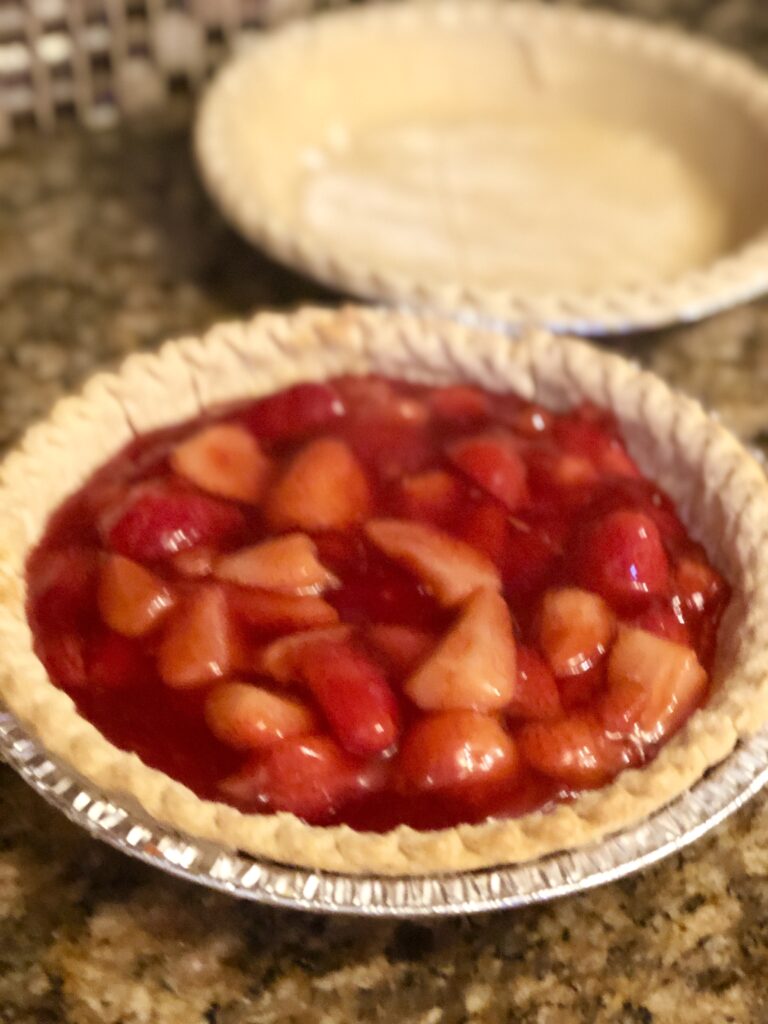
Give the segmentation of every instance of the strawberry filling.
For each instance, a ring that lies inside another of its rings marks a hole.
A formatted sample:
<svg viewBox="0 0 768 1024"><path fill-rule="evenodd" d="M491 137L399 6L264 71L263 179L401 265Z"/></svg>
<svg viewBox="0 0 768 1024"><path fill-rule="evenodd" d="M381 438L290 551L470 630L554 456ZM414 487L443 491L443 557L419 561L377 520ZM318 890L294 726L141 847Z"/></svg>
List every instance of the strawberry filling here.
<svg viewBox="0 0 768 1024"><path fill-rule="evenodd" d="M424 830L523 814L608 783L623 769L646 764L707 698L719 622L730 595L728 585L685 531L669 499L639 473L610 414L586 405L558 414L522 399L463 386L431 388L371 376L304 384L134 441L57 510L28 562L28 613L38 655L52 678L109 740L198 793L254 813L291 812L313 823L382 831L404 824Z"/></svg>

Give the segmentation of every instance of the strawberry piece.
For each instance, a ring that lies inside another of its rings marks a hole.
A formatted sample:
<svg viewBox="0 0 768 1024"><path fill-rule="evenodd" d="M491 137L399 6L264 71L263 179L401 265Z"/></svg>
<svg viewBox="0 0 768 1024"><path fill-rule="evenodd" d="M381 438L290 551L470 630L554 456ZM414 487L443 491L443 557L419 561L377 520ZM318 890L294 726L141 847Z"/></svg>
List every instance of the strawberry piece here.
<svg viewBox="0 0 768 1024"><path fill-rule="evenodd" d="M465 426L486 418L490 411L490 398L481 390L467 385L454 385L434 389L429 396L429 406L435 416L439 419L458 426Z"/></svg>
<svg viewBox="0 0 768 1024"><path fill-rule="evenodd" d="M676 732L705 697L708 683L707 674L690 648L641 630L622 625L608 661L608 689L602 707L602 718L609 731L637 735L644 744L655 744Z"/></svg>
<svg viewBox="0 0 768 1024"><path fill-rule="evenodd" d="M576 588L562 588L544 593L539 614L538 643L556 676L569 676L579 674L591 668L602 658L609 646L615 631L615 616L604 600L596 594Z"/></svg>
<svg viewBox="0 0 768 1024"><path fill-rule="evenodd" d="M349 757L330 737L318 736L285 738L247 764L239 772L219 784L221 793L241 806L290 812L311 823L320 823L327 820L345 804L375 788L379 773Z"/></svg>
<svg viewBox="0 0 768 1024"><path fill-rule="evenodd" d="M275 440L295 439L330 425L346 414L344 403L336 388L324 383L301 383L280 393L263 398L244 414L243 421L257 437Z"/></svg>
<svg viewBox="0 0 768 1024"><path fill-rule="evenodd" d="M439 525L443 525L457 517L461 509L462 487L458 479L448 472L441 470L432 470L419 474L405 477L399 484L397 503L399 509L405 517Z"/></svg>
<svg viewBox="0 0 768 1024"><path fill-rule="evenodd" d="M95 587L98 563L96 551L85 547L71 546L33 556L28 575L30 609L42 628L59 630L81 624L92 612L95 606Z"/></svg>
<svg viewBox="0 0 768 1024"><path fill-rule="evenodd" d="M454 710L428 715L418 720L405 736L399 757L398 780L402 790L446 793L460 797L479 797L478 788L511 780L519 770L520 761L515 742L494 717L467 710Z"/></svg>
<svg viewBox="0 0 768 1024"><path fill-rule="evenodd" d="M331 641L326 638L310 648L303 648L300 670L303 679L321 708L340 744L351 753L362 757L384 752L396 741L399 730L399 714L395 696L379 667L361 651L352 646L349 642Z"/></svg>
<svg viewBox="0 0 768 1024"><path fill-rule="evenodd" d="M639 470L627 452L621 440L607 431L605 422L585 420L575 415L560 419L555 426L555 435L563 450L578 457L588 459L603 476L610 475L639 478Z"/></svg>
<svg viewBox="0 0 768 1024"><path fill-rule="evenodd" d="M327 602L318 596L285 594L253 588L243 589L233 587L230 597L233 611L252 626L260 630L276 632L291 632L336 624L339 619L338 611Z"/></svg>
<svg viewBox="0 0 768 1024"><path fill-rule="evenodd" d="M338 387L342 391L349 415L349 440L360 459L382 480L392 480L421 469L432 453L432 444L427 433L430 416L428 407L417 398L399 393L385 380L370 377L353 380L349 378L338 381Z"/></svg>
<svg viewBox="0 0 768 1024"><path fill-rule="evenodd" d="M724 599L726 591L725 581L714 569L705 562L704 557L699 558L694 555L685 555L678 559L673 570L673 587L681 613L685 619L697 620L704 611L712 608Z"/></svg>
<svg viewBox="0 0 768 1024"><path fill-rule="evenodd" d="M201 579L212 575L217 553L213 547L203 545L201 546L180 552L171 558L170 562L173 567L181 576L193 579Z"/></svg>
<svg viewBox="0 0 768 1024"><path fill-rule="evenodd" d="M202 686L228 675L240 658L238 650L239 642L231 617L224 589L214 584L201 584L178 606L166 628L158 653L158 667L163 681L173 688L184 689Z"/></svg>
<svg viewBox="0 0 768 1024"><path fill-rule="evenodd" d="M607 784L625 767L632 763L633 755L626 745L607 735L603 726L594 714L586 712L549 722L533 722L524 724L517 733L518 746L522 756L535 770L575 788L595 788Z"/></svg>
<svg viewBox="0 0 768 1024"><path fill-rule="evenodd" d="M461 603L474 591L480 587L499 589L501 583L497 568L485 555L449 534L428 525L405 520L380 519L369 521L365 527L366 536L386 555L403 564L427 585L441 604L451 606Z"/></svg>
<svg viewBox="0 0 768 1024"><path fill-rule="evenodd" d="M310 734L316 731L316 720L309 708L302 701L277 695L261 687L241 682L229 682L216 685L207 696L204 709L205 720L212 733L221 741L237 749L259 749L270 746L287 737Z"/></svg>
<svg viewBox="0 0 768 1024"><path fill-rule="evenodd" d="M691 646L691 638L688 630L675 609L674 604L662 599L654 599L638 614L632 617L628 624L647 631L657 636L685 646Z"/></svg>
<svg viewBox="0 0 768 1024"><path fill-rule="evenodd" d="M385 481L395 480L406 474L413 474L423 469L433 455L433 445L425 429L425 410L417 403L400 402L398 408L401 418L391 415L381 419L368 417L359 424L352 440L355 452L379 479Z"/></svg>
<svg viewBox="0 0 768 1024"><path fill-rule="evenodd" d="M510 402L507 395L496 403L495 415L499 421L519 434L531 438L539 437L551 431L555 421L554 415L538 404L521 401Z"/></svg>
<svg viewBox="0 0 768 1024"><path fill-rule="evenodd" d="M214 573L218 578L244 586L292 594L315 594L320 593L335 582L333 575L325 569L318 559L315 545L306 534L295 533L271 539L220 558L215 562Z"/></svg>
<svg viewBox="0 0 768 1024"><path fill-rule="evenodd" d="M352 633L351 626L344 624L336 626L306 630L288 635L275 640L262 649L258 663L259 670L281 683L299 680L301 676L301 665L307 651L322 641L342 642L348 640Z"/></svg>
<svg viewBox="0 0 768 1024"><path fill-rule="evenodd" d="M515 645L510 614L505 601L496 591L483 589L475 592L468 600L457 621L428 658L407 681L404 688L407 695L419 707L426 710L468 709L487 712L506 706L513 697L516 679Z"/></svg>
<svg viewBox="0 0 768 1024"><path fill-rule="evenodd" d="M155 674L140 642L105 629L87 644L86 655L87 672L90 685L103 689L120 689L133 685L140 685Z"/></svg>
<svg viewBox="0 0 768 1024"><path fill-rule="evenodd" d="M55 632L46 637L44 643L37 642L35 649L49 676L56 683L66 688L80 688L88 685L88 674L86 670L84 644L82 636L72 632Z"/></svg>
<svg viewBox="0 0 768 1024"><path fill-rule="evenodd" d="M510 718L530 720L552 720L562 716L563 710L557 685L552 672L547 663L531 648L523 645L517 645L517 679L513 698L505 711Z"/></svg>
<svg viewBox="0 0 768 1024"><path fill-rule="evenodd" d="M577 543L574 558L577 577L584 587L598 592L611 603L625 606L655 596L665 595L669 585L669 566L658 528L654 520L644 513L628 509L621 509L609 513L588 526Z"/></svg>
<svg viewBox="0 0 768 1024"><path fill-rule="evenodd" d="M612 512L633 509L646 515L655 522L667 550L674 551L682 545L687 547L687 535L670 499L650 481L620 476L609 481L609 485L597 491L590 509L590 518L596 520Z"/></svg>
<svg viewBox="0 0 768 1024"><path fill-rule="evenodd" d="M599 474L595 466L586 456L567 452L542 445L532 445L525 454L529 480L534 490L555 491L563 501L579 499L583 491L590 488L598 482Z"/></svg>
<svg viewBox="0 0 768 1024"><path fill-rule="evenodd" d="M98 587L98 606L103 621L115 631L127 637L142 636L157 627L174 605L175 599L170 587L160 578L139 564L120 555L113 554L107 557L101 568Z"/></svg>
<svg viewBox="0 0 768 1024"><path fill-rule="evenodd" d="M447 450L448 459L487 493L498 500L511 511L517 510L528 501L527 473L525 464L512 440L508 436L489 434L456 441Z"/></svg>
<svg viewBox="0 0 768 1024"><path fill-rule="evenodd" d="M292 460L282 477L274 484L267 497L266 514L270 525L277 530L295 528L316 531L344 529L364 520L368 515L371 503L370 489L365 473L349 447L342 441L331 438L322 438L306 444Z"/></svg>
<svg viewBox="0 0 768 1024"><path fill-rule="evenodd" d="M243 427L233 424L222 423L205 428L176 446L170 457L170 465L175 472L201 489L217 496L250 504L259 504L271 471L271 462L263 452L257 440Z"/></svg>
<svg viewBox="0 0 768 1024"><path fill-rule="evenodd" d="M410 423L423 426L429 421L430 413L425 403L413 394L407 394L381 377L369 376L367 377L346 377L338 379L335 383L343 398L350 419L355 428L377 425L386 429L387 425L406 424Z"/></svg>
<svg viewBox="0 0 768 1024"><path fill-rule="evenodd" d="M236 507L214 498L159 482L141 483L130 489L123 504L102 519L102 526L107 547L135 561L149 561L165 558L198 546L231 540L243 532L245 523L242 512Z"/></svg>
<svg viewBox="0 0 768 1024"><path fill-rule="evenodd" d="M367 638L377 653L381 654L389 668L401 675L412 672L434 647L437 640L432 634L403 625L378 624L368 627Z"/></svg>

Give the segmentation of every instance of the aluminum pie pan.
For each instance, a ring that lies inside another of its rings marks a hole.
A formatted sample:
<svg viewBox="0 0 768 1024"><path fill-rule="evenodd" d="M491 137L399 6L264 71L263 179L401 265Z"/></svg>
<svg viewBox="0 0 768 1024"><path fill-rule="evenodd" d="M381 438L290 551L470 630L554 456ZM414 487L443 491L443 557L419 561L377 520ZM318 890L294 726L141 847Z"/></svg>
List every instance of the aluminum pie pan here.
<svg viewBox="0 0 768 1024"><path fill-rule="evenodd" d="M260 859L168 828L117 795L100 790L51 753L5 709L0 709L0 754L43 799L91 835L126 854L177 877L240 898L281 908L312 912L386 918L427 918L518 908L583 891L625 877L685 848L733 814L768 783L768 727L738 744L732 753L684 794L632 828L622 830L598 842L527 863L458 873L408 877L342 874L304 869Z"/></svg>

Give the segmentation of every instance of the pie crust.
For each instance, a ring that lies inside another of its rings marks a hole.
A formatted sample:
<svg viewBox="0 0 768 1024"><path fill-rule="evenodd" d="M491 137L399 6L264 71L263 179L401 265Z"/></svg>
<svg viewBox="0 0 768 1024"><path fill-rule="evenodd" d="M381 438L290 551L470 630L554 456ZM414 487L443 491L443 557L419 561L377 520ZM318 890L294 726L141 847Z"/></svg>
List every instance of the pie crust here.
<svg viewBox="0 0 768 1024"><path fill-rule="evenodd" d="M767 290L768 220L761 172L768 149L768 78L744 60L710 43L614 14L541 3L444 0L431 3L368 3L293 22L241 49L217 74L201 101L195 132L197 161L209 192L234 228L279 260L347 293L381 301L484 318L487 323L543 324L578 333L608 333L696 318ZM391 75L391 52L400 54L399 74Z"/></svg>
<svg viewBox="0 0 768 1024"><path fill-rule="evenodd" d="M768 718L768 478L743 446L693 400L673 393L662 381L625 360L577 341L537 331L517 340L444 321L406 313L349 307L338 310L303 309L292 315L260 314L249 322L217 325L204 336L168 343L155 355L132 355L117 374L94 376L80 395L59 401L46 421L32 428L0 469L0 697L46 747L102 789L126 795L157 820L198 837L283 863L349 873L426 874L521 862L582 844L640 820L682 792ZM69 696L52 684L34 653L25 611L24 565L27 554L43 533L48 515L99 466L136 435L197 416L208 407L236 399L255 398L302 381L370 371L432 385L466 380L495 391L511 391L561 410L586 399L612 410L619 419L630 452L641 468L670 494L687 528L731 584L734 592L721 626L710 699L646 768L624 771L613 783L546 812L431 832L401 826L385 834L359 833L347 827L312 827L289 814L247 815L223 804L201 800L181 784L111 744L77 712Z"/></svg>

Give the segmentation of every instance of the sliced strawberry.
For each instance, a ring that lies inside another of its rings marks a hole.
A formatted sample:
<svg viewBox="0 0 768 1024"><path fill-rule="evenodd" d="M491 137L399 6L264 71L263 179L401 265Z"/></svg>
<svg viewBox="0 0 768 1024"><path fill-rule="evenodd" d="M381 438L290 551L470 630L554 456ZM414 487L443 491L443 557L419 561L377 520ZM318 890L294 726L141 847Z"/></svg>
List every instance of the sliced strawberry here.
<svg viewBox="0 0 768 1024"><path fill-rule="evenodd" d="M331 438L321 438L308 444L293 458L283 476L274 484L267 497L266 512L270 525L278 530L296 528L315 531L344 529L364 520L368 515L371 503L370 489L365 473L349 447L342 441Z"/></svg>
<svg viewBox="0 0 768 1024"><path fill-rule="evenodd" d="M488 395L480 389L465 385L457 385L436 388L429 394L429 405L434 415L439 419L458 426L465 426L486 418L489 414L490 408L490 400Z"/></svg>
<svg viewBox="0 0 768 1024"><path fill-rule="evenodd" d="M345 415L345 407L342 398L333 386L323 383L301 383L277 394L268 396L260 400L248 410L243 419L248 428L258 437L279 440L298 438L330 425Z"/></svg>
<svg viewBox="0 0 768 1024"><path fill-rule="evenodd" d="M248 763L243 769L220 784L221 793L241 806L290 812L312 823L320 823L327 820L350 800L363 795L374 787L377 775L369 765L362 764L348 755L330 737L318 736L285 738Z"/></svg>
<svg viewBox="0 0 768 1024"><path fill-rule="evenodd" d="M704 554L699 558L693 553L678 558L673 570L673 589L678 600L681 613L685 619L697 619L706 610L710 609L726 597L727 591L726 583L717 571L706 563Z"/></svg>
<svg viewBox="0 0 768 1024"><path fill-rule="evenodd" d="M367 631L367 639L377 653L382 655L387 665L398 674L411 673L434 647L437 641L432 634L403 625L378 624L369 627Z"/></svg>
<svg viewBox="0 0 768 1024"><path fill-rule="evenodd" d="M291 632L336 624L339 619L337 610L319 596L284 594L253 588L232 588L230 598L233 611L249 624L257 629L273 632Z"/></svg>
<svg viewBox="0 0 768 1024"><path fill-rule="evenodd" d="M432 445L428 435L430 412L425 403L410 395L399 394L389 382L379 378L370 377L353 379L346 378L337 382L346 403L349 415L349 440L358 456L374 474L383 480L392 480L420 470L432 453Z"/></svg>
<svg viewBox="0 0 768 1024"><path fill-rule="evenodd" d="M258 544L219 558L215 564L214 573L218 578L245 586L292 594L318 594L334 583L334 576L327 571L318 559L315 544L306 534L293 533L264 541Z"/></svg>
<svg viewBox="0 0 768 1024"><path fill-rule="evenodd" d="M651 600L646 608L631 618L628 624L637 628L645 630L655 635L685 646L691 646L691 637L685 624L681 621L681 617L675 609L674 603L661 598Z"/></svg>
<svg viewBox="0 0 768 1024"><path fill-rule="evenodd" d="M400 481L396 501L398 508L405 517L419 520L441 526L456 518L461 509L462 487L458 479L450 473L442 470L430 470L423 473L405 477Z"/></svg>
<svg viewBox="0 0 768 1024"><path fill-rule="evenodd" d="M193 579L205 578L213 574L214 563L217 557L217 550L211 546L201 545L201 546L180 552L170 559L172 566L181 576Z"/></svg>
<svg viewBox="0 0 768 1024"><path fill-rule="evenodd" d="M566 676L577 675L593 667L605 654L612 640L615 630L615 616L604 600L596 594L576 588L563 588L547 591L544 595L540 606L538 629L538 643L556 676Z"/></svg>
<svg viewBox="0 0 768 1024"><path fill-rule="evenodd" d="M658 528L654 520L644 513L628 509L621 509L609 513L588 525L577 542L573 557L578 579L584 587L598 592L610 602L625 606L650 597L666 594L669 584L669 565Z"/></svg>
<svg viewBox="0 0 768 1024"><path fill-rule="evenodd" d="M390 382L380 377L369 375L367 376L345 376L337 379L334 384L343 401L349 415L353 420L363 419L370 416L382 417L387 416L398 400L398 395Z"/></svg>
<svg viewBox="0 0 768 1024"><path fill-rule="evenodd" d="M414 724L404 738L399 757L398 777L401 788L406 791L439 792L461 797L477 795L477 787L509 780L518 772L520 761L515 742L494 717L467 710L454 710L424 716Z"/></svg>
<svg viewBox="0 0 768 1024"><path fill-rule="evenodd" d="M589 788L600 787L613 779L621 770L632 762L632 754L626 745L606 735L605 728L594 714L586 712L549 722L533 722L523 725L516 735L521 755L536 770L575 788Z"/></svg>
<svg viewBox="0 0 768 1024"><path fill-rule="evenodd" d="M405 693L421 708L427 710L466 709L488 711L505 707L514 695L516 676L515 644L510 613L504 600L495 590L483 589L475 592L466 603L457 621L427 659L405 683Z"/></svg>
<svg viewBox="0 0 768 1024"><path fill-rule="evenodd" d="M259 504L271 472L271 463L252 434L243 427L233 424L217 424L203 429L178 445L171 454L170 463L174 471L201 489L217 496L250 504Z"/></svg>
<svg viewBox="0 0 768 1024"><path fill-rule="evenodd" d="M670 499L650 481L643 479L636 479L625 476L615 476L604 486L596 491L590 510L590 517L596 520L612 512L632 509L647 516L655 522L666 548L673 551L682 546L686 546L687 535Z"/></svg>
<svg viewBox="0 0 768 1024"><path fill-rule="evenodd" d="M498 500L511 511L517 510L528 501L527 473L525 464L513 440L505 435L486 434L454 442L447 450L448 459L487 493Z"/></svg>
<svg viewBox="0 0 768 1024"><path fill-rule="evenodd" d="M510 402L508 396L504 396L495 404L495 414L499 421L521 435L531 438L539 437L550 432L555 421L554 415L538 404L520 401Z"/></svg>
<svg viewBox="0 0 768 1024"><path fill-rule="evenodd" d="M705 697L708 683L707 674L690 648L656 636L644 630L621 626L608 661L608 690L602 708L602 717L608 730L638 736L644 744L654 744L668 737L680 727Z"/></svg>
<svg viewBox="0 0 768 1024"><path fill-rule="evenodd" d="M86 649L87 671L90 685L103 689L119 689L144 683L153 675L152 667L142 645L136 640L125 637L109 630L105 630L90 640Z"/></svg>
<svg viewBox="0 0 768 1024"><path fill-rule="evenodd" d="M137 637L148 633L158 626L174 605L175 599L171 588L158 576L137 563L120 555L113 554L107 557L100 570L98 589L98 606L103 621L115 631L127 637Z"/></svg>
<svg viewBox="0 0 768 1024"><path fill-rule="evenodd" d="M368 538L384 553L407 567L427 585L440 603L449 606L459 604L480 587L499 589L501 580L497 568L485 555L449 534L428 525L405 520L379 519L369 521L364 528Z"/></svg>
<svg viewBox="0 0 768 1024"><path fill-rule="evenodd" d="M580 497L582 491L591 487L599 481L599 474L593 462L584 455L563 451L562 449L543 444L532 444L525 450L525 459L531 484L534 489L549 492L554 491L563 500L571 500Z"/></svg>
<svg viewBox="0 0 768 1024"><path fill-rule="evenodd" d="M136 561L148 561L165 558L205 544L212 544L233 539L243 532L245 524L244 516L238 508L214 498L172 486L164 482L140 483L130 489L120 507L105 514L102 523L106 543L109 548Z"/></svg>
<svg viewBox="0 0 768 1024"><path fill-rule="evenodd" d="M555 434L564 451L590 461L602 475L612 475L639 478L639 471L619 438L606 430L605 424L599 421L584 420L578 414L563 418L556 423Z"/></svg>
<svg viewBox="0 0 768 1024"><path fill-rule="evenodd" d="M258 663L259 671L263 672L282 683L287 683L301 678L301 665L307 651L325 640L337 642L345 641L352 635L352 628L348 625L342 625L306 630L288 635L275 640L262 649Z"/></svg>
<svg viewBox="0 0 768 1024"><path fill-rule="evenodd" d="M206 721L213 734L223 742L237 749L259 749L270 746L287 737L315 733L317 726L315 717L306 705L297 699L280 696L258 686L241 682L229 682L216 685L206 697L204 712Z"/></svg>
<svg viewBox="0 0 768 1024"><path fill-rule="evenodd" d="M551 720L562 716L563 711L557 685L552 672L547 663L530 647L517 645L517 679L513 697L505 712L510 718L532 720Z"/></svg>
<svg viewBox="0 0 768 1024"><path fill-rule="evenodd" d="M97 576L98 558L95 550L75 545L33 555L28 575L30 611L42 628L60 630L78 625L91 614L95 606L95 587Z"/></svg>
<svg viewBox="0 0 768 1024"><path fill-rule="evenodd" d="M379 479L385 481L396 480L404 475L420 472L428 463L433 453L433 444L426 428L426 410L418 403L403 400L385 418L368 417L360 422L355 431L350 437L356 454Z"/></svg>
<svg viewBox="0 0 768 1024"><path fill-rule="evenodd" d="M395 696L380 668L360 650L347 641L333 641L326 639L309 648L304 648L300 670L303 679L321 708L340 744L351 753L360 756L368 756L382 752L392 746L399 734L399 714Z"/></svg>
<svg viewBox="0 0 768 1024"><path fill-rule="evenodd" d="M158 667L163 681L174 688L185 689L204 685L227 676L240 658L236 649L239 644L239 638L231 617L224 588L213 584L201 584L178 605L167 626L158 653Z"/></svg>

